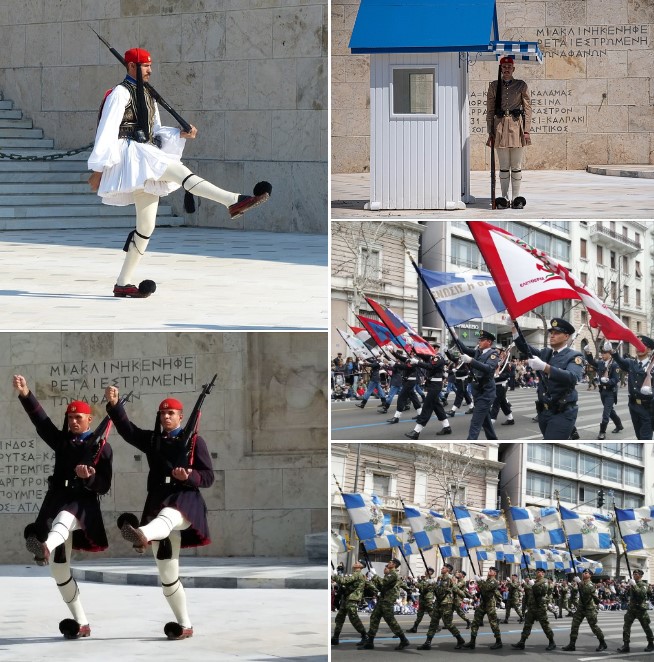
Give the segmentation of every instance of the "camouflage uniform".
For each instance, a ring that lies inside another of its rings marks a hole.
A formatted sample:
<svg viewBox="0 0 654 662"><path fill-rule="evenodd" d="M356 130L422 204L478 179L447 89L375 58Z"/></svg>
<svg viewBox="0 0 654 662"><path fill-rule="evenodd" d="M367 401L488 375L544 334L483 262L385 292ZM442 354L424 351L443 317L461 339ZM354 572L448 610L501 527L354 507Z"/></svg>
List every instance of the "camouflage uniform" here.
<svg viewBox="0 0 654 662"><path fill-rule="evenodd" d="M362 599L366 580L361 571L358 570L347 576L337 575L332 575L332 581L338 584L343 588L344 594L341 600L341 604L336 616L332 643L338 639L344 623L347 616L357 632L363 636L366 636L366 630L358 615L358 606Z"/></svg>
<svg viewBox="0 0 654 662"><path fill-rule="evenodd" d="M472 598L471 594L467 591L465 579L455 580L455 585L453 593L454 597L454 611L466 622L467 628L470 628L472 621L468 618L466 613L462 608L461 601L466 598ZM461 599L456 599L457 597Z"/></svg>
<svg viewBox="0 0 654 662"><path fill-rule="evenodd" d="M416 585L419 591L419 606L415 622L413 626L409 631L417 632L417 628L426 613L432 616L434 601L434 597L435 581L432 579L425 579L420 581Z"/></svg>
<svg viewBox="0 0 654 662"><path fill-rule="evenodd" d="M572 612L576 612L579 607L579 591L575 583L571 583L569 586L570 590L569 601L569 605L568 609Z"/></svg>
<svg viewBox="0 0 654 662"><path fill-rule="evenodd" d="M508 620L512 607L522 622L523 618L523 613L521 609L522 596L520 582L518 581L512 581L507 583L507 588L509 592L509 597L506 603L506 610L504 623L508 623Z"/></svg>
<svg viewBox="0 0 654 662"><path fill-rule="evenodd" d="M530 635L534 622L538 621L549 642L547 650L551 650L555 649L553 632L550 626L547 614L547 608L550 595L548 583L544 577L538 577L533 584L527 583L525 587L526 605L525 621L519 642L512 647L524 649L524 644Z"/></svg>
<svg viewBox="0 0 654 662"><path fill-rule="evenodd" d="M400 590L401 578L396 570L392 570L382 578L376 575L373 579L373 582L379 590L379 595L377 603L371 614L368 632L368 638L371 639L375 637L378 630L381 619L384 619L393 633L398 636L404 636L404 633L397 621L394 614L394 604L399 596Z"/></svg>
<svg viewBox="0 0 654 662"><path fill-rule="evenodd" d="M457 649L462 648L465 643L458 629L452 622L453 612L453 592L456 586L456 580L444 571L448 568L444 567L441 575L434 585L435 600L430 623L425 643L417 648L420 650L429 650L431 647L431 641L437 630L437 623L442 618L444 625L457 640Z"/></svg>
<svg viewBox="0 0 654 662"><path fill-rule="evenodd" d="M492 648L499 648L502 646L500 629L496 611L496 602L501 600L501 595L499 591L499 581L494 577L487 577L487 579L478 581L478 588L480 592L480 603L475 611L471 629L471 641L465 646L468 648L474 648L477 634L479 628L483 622L484 615L488 615L489 624L496 639L496 643Z"/></svg>
<svg viewBox="0 0 654 662"><path fill-rule="evenodd" d="M571 615L570 610L571 612L569 600L570 590L568 584L561 584L559 587L559 599L558 603L559 607L559 617L562 617L564 608L567 612L567 616Z"/></svg>
<svg viewBox="0 0 654 662"><path fill-rule="evenodd" d="M555 616L555 621L558 617L558 609L556 605L558 600L558 587L554 584L552 580L548 580L548 593L546 605L547 605L547 610Z"/></svg>
<svg viewBox="0 0 654 662"><path fill-rule="evenodd" d="M574 650L576 640L578 636L579 628L585 617L593 633L599 639L599 646L597 650L604 650L606 646L603 633L597 623L597 616L599 599L597 596L597 591L595 586L590 579L578 585L579 599L579 606L573 618L570 635L570 643L563 650Z"/></svg>
<svg viewBox="0 0 654 662"><path fill-rule="evenodd" d="M648 603L647 593L648 589L647 584L641 579L636 581L635 585L630 586L630 595L628 609L624 616L623 635L624 649L618 649L622 652L629 652L629 648L631 629L634 621L638 620L644 631L648 641L648 646L645 650L648 652L654 649L654 636L650 624L650 618L647 611Z"/></svg>

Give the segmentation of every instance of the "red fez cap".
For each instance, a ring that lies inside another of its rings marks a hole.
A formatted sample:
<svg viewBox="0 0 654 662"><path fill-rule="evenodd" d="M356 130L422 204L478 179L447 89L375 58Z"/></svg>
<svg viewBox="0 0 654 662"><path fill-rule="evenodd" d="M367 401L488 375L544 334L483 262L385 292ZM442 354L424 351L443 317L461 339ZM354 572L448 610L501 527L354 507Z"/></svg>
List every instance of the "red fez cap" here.
<svg viewBox="0 0 654 662"><path fill-rule="evenodd" d="M152 59L150 53L144 49L140 48L133 48L126 51L124 58L126 63L134 62L140 64L147 64L152 62Z"/></svg>
<svg viewBox="0 0 654 662"><path fill-rule="evenodd" d="M500 59L499 64L502 65L500 64L514 63L514 58L511 56L505 56Z"/></svg>
<svg viewBox="0 0 654 662"><path fill-rule="evenodd" d="M170 409L183 411L183 404L179 400L172 398L167 398L160 403L159 407L159 411L164 411Z"/></svg>
<svg viewBox="0 0 654 662"><path fill-rule="evenodd" d="M89 404L85 402L76 400L76 401L71 401L66 410L66 414L75 414L79 413L84 414L92 414L91 408Z"/></svg>

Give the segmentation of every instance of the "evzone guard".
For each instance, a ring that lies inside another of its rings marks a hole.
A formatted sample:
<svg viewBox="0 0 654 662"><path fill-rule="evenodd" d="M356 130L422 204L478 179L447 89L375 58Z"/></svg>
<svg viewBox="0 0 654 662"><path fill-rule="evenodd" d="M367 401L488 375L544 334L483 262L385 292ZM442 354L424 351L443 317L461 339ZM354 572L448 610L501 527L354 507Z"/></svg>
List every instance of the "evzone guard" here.
<svg viewBox="0 0 654 662"><path fill-rule="evenodd" d="M143 280L137 287L133 284L135 271L154 231L159 198L182 187L189 193L215 201L227 207L231 217L235 218L268 200L272 189L268 182L259 182L254 188L253 195L244 195L224 190L193 173L180 162L186 139L196 139L197 128L189 124L187 130L162 126L158 106L148 82L152 72L152 56L143 48L132 48L126 52L124 58L111 49L126 67L127 74L124 80L106 94L100 109L94 148L88 160L89 169L93 171L89 179L89 186L98 193L104 204L120 206L134 204L136 209L136 228L128 235L124 248L127 254L113 291L115 297L146 298L157 289L153 280Z"/></svg>

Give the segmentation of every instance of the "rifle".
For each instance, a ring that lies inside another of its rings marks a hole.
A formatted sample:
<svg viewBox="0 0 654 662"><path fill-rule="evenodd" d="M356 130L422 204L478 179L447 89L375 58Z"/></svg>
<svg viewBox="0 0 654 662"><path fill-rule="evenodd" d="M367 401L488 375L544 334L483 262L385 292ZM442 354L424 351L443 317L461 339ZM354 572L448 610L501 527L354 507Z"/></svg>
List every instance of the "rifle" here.
<svg viewBox="0 0 654 662"><path fill-rule="evenodd" d="M103 449L112 427L112 422L108 414L103 418L94 431L88 438L86 444L87 454L83 463L89 466L94 466L98 464ZM130 391L127 395L123 396L119 399L117 404L123 405L128 402L134 391Z"/></svg>
<svg viewBox="0 0 654 662"><path fill-rule="evenodd" d="M168 102L164 100L162 96L156 91L154 87L147 82L142 83L149 91L154 100L158 103L174 117L179 123L185 132L189 133L193 127L179 114L172 108ZM120 61L123 66L127 66L123 56L92 28L91 29L105 45L116 58Z"/></svg>
<svg viewBox="0 0 654 662"><path fill-rule="evenodd" d="M491 209L496 211L496 175L495 156L494 139L495 138L491 137L491 149L490 156L491 160L490 165L491 189Z"/></svg>
<svg viewBox="0 0 654 662"><path fill-rule="evenodd" d="M210 382L203 385L203 389L199 396L183 430L181 435L181 439L188 466L192 467L194 456L198 428L201 415L201 408L206 397L211 391L215 383L217 376L216 372Z"/></svg>

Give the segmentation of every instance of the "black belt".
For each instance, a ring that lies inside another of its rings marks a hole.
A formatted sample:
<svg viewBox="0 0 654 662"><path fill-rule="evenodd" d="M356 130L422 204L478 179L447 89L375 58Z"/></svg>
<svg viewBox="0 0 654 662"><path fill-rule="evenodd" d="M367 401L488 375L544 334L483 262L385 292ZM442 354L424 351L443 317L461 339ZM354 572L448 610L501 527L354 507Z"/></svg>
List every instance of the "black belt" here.
<svg viewBox="0 0 654 662"><path fill-rule="evenodd" d="M496 117L501 118L511 116L516 120L520 118L520 117L524 115L524 110L520 109L516 109L512 110L505 110L495 114Z"/></svg>
<svg viewBox="0 0 654 662"><path fill-rule="evenodd" d="M628 401L636 404L646 406L651 405L652 401L652 397L647 397L630 395Z"/></svg>
<svg viewBox="0 0 654 662"><path fill-rule="evenodd" d="M145 143L152 144L160 149L162 145L162 140L160 136L151 136L150 140L147 139L142 129L140 129L128 126L120 126L118 136L119 138L132 140L139 143Z"/></svg>

